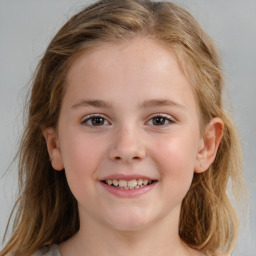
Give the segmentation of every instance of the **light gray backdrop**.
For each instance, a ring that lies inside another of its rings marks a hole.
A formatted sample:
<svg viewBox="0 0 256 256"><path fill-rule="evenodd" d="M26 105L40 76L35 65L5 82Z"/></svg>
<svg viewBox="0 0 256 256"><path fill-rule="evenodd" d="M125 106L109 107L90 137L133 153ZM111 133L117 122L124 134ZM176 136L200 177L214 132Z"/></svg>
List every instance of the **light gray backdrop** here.
<svg viewBox="0 0 256 256"><path fill-rule="evenodd" d="M69 17L91 1L73 0L0 0L0 239L3 237L5 226L15 198L17 173L15 164L11 166L10 171L4 174L16 152L18 140L22 129L22 108L27 89L33 70L50 40L60 27ZM222 55L228 88L233 102L234 111L243 145L245 161L244 168L245 177L250 191L251 215L251 220L249 224L244 223L235 255L240 256L256 256L256 191L256 173L255 169L256 163L256 102L255 98L256 90L256 0L175 0L183 5L198 19L201 24L215 40Z"/></svg>

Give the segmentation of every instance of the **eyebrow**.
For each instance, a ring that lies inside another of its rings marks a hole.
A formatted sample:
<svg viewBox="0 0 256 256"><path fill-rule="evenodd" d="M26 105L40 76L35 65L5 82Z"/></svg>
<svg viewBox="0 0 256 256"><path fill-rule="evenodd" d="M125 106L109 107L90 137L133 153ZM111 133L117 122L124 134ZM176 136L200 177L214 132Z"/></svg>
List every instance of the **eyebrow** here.
<svg viewBox="0 0 256 256"><path fill-rule="evenodd" d="M77 103L73 105L72 104L72 108L85 107L90 106L98 108L111 108L112 106L113 105L109 103L101 100L82 100Z"/></svg>
<svg viewBox="0 0 256 256"><path fill-rule="evenodd" d="M185 106L181 104L171 100L167 99L148 99L150 100L145 100L143 103L139 104L139 108L162 107L161 106L173 107L177 107L185 110L186 108ZM70 108L75 109L81 107L86 107L91 106L97 108L112 108L112 104L108 102L101 100L97 99L93 100L88 99L85 99L81 100L77 103L71 106L73 107Z"/></svg>
<svg viewBox="0 0 256 256"><path fill-rule="evenodd" d="M142 108L157 107L162 106L173 107L177 107L185 110L186 109L185 105L179 103L168 99L151 99L149 100L145 100L142 104L138 105Z"/></svg>

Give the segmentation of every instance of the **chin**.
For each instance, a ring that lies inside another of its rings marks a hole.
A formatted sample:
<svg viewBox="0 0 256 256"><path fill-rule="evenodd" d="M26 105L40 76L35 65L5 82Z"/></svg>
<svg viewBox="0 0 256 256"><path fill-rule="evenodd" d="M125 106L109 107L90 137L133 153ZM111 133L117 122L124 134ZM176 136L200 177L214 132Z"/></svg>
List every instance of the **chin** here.
<svg viewBox="0 0 256 256"><path fill-rule="evenodd" d="M143 222L144 223L140 222L141 223L135 222L137 223L133 222L123 222L121 223L112 223L111 227L115 230L118 231L130 232L135 231L139 231L144 229L148 226L150 226L147 223Z"/></svg>
<svg viewBox="0 0 256 256"><path fill-rule="evenodd" d="M141 230L145 228L152 223L152 222L151 218L146 217L144 212L139 212L128 210L130 211L124 211L117 213L111 215L107 222L113 229L120 231L132 231Z"/></svg>

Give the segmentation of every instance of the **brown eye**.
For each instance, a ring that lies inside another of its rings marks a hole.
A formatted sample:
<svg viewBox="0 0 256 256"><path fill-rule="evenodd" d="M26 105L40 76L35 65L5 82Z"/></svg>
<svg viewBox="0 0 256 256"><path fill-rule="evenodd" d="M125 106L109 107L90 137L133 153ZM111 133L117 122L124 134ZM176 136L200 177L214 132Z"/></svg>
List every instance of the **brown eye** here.
<svg viewBox="0 0 256 256"><path fill-rule="evenodd" d="M105 122L104 118L100 117L93 117L95 118L91 118L91 121L92 125L97 126L104 125L104 120Z"/></svg>
<svg viewBox="0 0 256 256"><path fill-rule="evenodd" d="M156 117L152 119L153 125L165 125L167 121L168 122L169 121L165 118L163 117Z"/></svg>
<svg viewBox="0 0 256 256"><path fill-rule="evenodd" d="M148 125L159 126L166 126L170 124L174 123L174 121L171 116L164 114L160 114L162 115L157 115L152 117L147 123Z"/></svg>
<svg viewBox="0 0 256 256"><path fill-rule="evenodd" d="M84 124L88 126L100 126L109 125L109 123L104 117L100 116L90 116L87 118L83 121L82 120L82 124Z"/></svg>

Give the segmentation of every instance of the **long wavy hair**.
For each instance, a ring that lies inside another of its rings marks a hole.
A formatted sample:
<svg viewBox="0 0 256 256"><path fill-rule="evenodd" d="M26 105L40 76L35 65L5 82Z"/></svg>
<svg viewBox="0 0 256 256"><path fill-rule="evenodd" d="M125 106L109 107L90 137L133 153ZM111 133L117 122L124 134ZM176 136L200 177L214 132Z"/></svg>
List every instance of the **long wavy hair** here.
<svg viewBox="0 0 256 256"><path fill-rule="evenodd" d="M194 175L191 187L183 201L180 214L179 231L180 238L190 247L207 252L214 256L231 252L234 247L238 232L237 216L227 195L227 187L230 179L234 192L235 198L239 200L239 196L244 190L241 163L241 153L239 139L233 123L227 114L223 101L223 92L224 82L220 59L213 41L204 31L193 17L181 7L170 2L155 2L148 0L102 0L91 5L69 19L56 35L50 43L35 72L28 105L27 121L19 149L19 196L15 205L12 235L1 252L1 256L13 251L15 255L24 256L32 255L35 251L46 244L61 243L75 234L79 228L79 220L77 203L68 186L64 172L57 172L52 168L42 130L46 127L56 127L63 97L65 93L65 81L69 68L73 62L82 52L90 50L106 42L118 42L127 41L138 36L149 38L174 51L182 70L191 84L203 118L221 117L225 125L223 137L214 162L206 172Z"/></svg>

